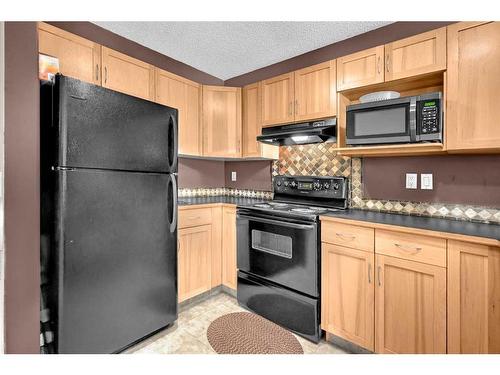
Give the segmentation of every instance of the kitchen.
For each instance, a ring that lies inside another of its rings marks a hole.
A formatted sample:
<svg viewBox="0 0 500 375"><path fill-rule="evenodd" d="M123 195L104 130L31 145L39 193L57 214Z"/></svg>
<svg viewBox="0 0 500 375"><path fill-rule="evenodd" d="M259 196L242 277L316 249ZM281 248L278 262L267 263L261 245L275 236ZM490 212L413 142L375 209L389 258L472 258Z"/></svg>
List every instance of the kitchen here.
<svg viewBox="0 0 500 375"><path fill-rule="evenodd" d="M5 22L5 335L6 353L261 353L310 353L473 354L500 353L499 279L500 261L499 160L500 133L496 120L500 114L494 98L499 89L499 22L351 22L352 35L342 37L340 29L338 40L236 75L212 75L173 58L153 46L147 22ZM57 251L40 238L40 224L46 236L72 236L78 226L81 243L100 236L100 245L120 256L129 248L153 249L159 243L173 252L169 260L159 253L137 258L151 279L98 252L89 260L84 246L73 259L62 245L66 266L54 262L60 279L50 288L47 307L39 272L44 270L43 251ZM99 222L104 200L91 207L97 191L90 190L100 172L115 176L117 171L128 171L127 177L108 186L122 193L112 220ZM111 297L110 286L95 287L92 279L117 271L124 283L132 283L128 297L110 302L107 316L88 303ZM46 187L42 178L52 170L71 177L79 168L97 170L94 177L77 179L73 190L70 177L61 177L66 189ZM55 208L64 204L87 213L93 231L64 215L39 205L51 201ZM43 89L26 71L38 73L39 60L52 63L59 75ZM130 225L139 222L166 228L158 240L136 239L139 225ZM167 185L167 193L151 184L151 193L142 197L144 182L129 180L150 173ZM17 193L21 201L11 203L17 178L33 182L41 178L42 199L35 187ZM143 294L140 283L164 282L165 292L160 298ZM63 269L73 262L95 267L77 280ZM147 314L150 301L162 306L163 313L139 323L131 314ZM77 285L82 296L69 303L56 295ZM113 227L123 236L118 246L99 235ZM57 145L44 130L55 118L60 123ZM8 166L21 156L26 164L21 175L13 175ZM158 262L167 262L170 277L152 277ZM58 119L59 96L74 122ZM152 116L155 111L170 119L167 129L157 125ZM40 131L29 135L19 122L41 125ZM8 78L19 74L29 94L14 85ZM60 147L64 155L55 163L49 144ZM111 317L124 327L117 336L108 321ZM54 308L62 318L53 321L44 314ZM53 219L60 224L60 231L42 227ZM22 224L23 215L35 213L39 219ZM74 324L89 316L100 325ZM121 107L135 110L116 120ZM101 119L93 127L85 112ZM92 138L78 133L84 128L92 130ZM129 114L147 113L148 122ZM106 133L103 123L113 124L113 133ZM145 306L130 308L142 296ZM30 109L21 115L13 112L21 107ZM18 150L11 142L23 138ZM95 335L107 337L95 344ZM43 108L58 108L47 115Z"/></svg>

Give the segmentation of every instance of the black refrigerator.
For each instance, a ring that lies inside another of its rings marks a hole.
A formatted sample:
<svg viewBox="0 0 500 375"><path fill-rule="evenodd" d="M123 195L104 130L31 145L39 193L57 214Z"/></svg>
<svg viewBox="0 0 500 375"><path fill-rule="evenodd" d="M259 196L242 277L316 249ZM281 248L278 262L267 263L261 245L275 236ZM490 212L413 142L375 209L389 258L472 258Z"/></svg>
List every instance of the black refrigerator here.
<svg viewBox="0 0 500 375"><path fill-rule="evenodd" d="M57 74L55 83L41 82L41 257L42 275L41 326L42 352L63 353L116 353L173 323L177 318L177 110Z"/></svg>

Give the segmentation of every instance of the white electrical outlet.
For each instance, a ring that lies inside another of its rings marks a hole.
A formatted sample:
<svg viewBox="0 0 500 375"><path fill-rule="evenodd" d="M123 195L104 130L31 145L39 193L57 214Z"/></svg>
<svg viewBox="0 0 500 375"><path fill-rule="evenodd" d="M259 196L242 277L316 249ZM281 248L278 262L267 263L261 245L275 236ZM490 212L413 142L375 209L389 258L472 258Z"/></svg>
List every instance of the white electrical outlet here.
<svg viewBox="0 0 500 375"><path fill-rule="evenodd" d="M418 175L417 173L406 173L406 189L417 189L417 185Z"/></svg>
<svg viewBox="0 0 500 375"><path fill-rule="evenodd" d="M232 171L231 174L231 181L237 181L237 173L236 171Z"/></svg>
<svg viewBox="0 0 500 375"><path fill-rule="evenodd" d="M424 190L432 190L433 188L433 174L421 174L421 189Z"/></svg>

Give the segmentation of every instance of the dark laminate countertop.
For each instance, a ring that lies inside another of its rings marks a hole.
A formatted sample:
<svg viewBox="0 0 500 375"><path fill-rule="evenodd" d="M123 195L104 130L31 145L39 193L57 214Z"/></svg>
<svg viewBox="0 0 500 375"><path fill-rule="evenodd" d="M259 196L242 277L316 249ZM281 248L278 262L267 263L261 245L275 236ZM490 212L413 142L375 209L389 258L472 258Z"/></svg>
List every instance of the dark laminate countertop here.
<svg viewBox="0 0 500 375"><path fill-rule="evenodd" d="M349 209L344 211L334 211L321 215L326 216L345 219L364 221L376 223L414 228L457 234L495 239L500 241L500 225L472 222L441 218L435 218L419 216L414 216L392 213L386 213L375 211L353 209Z"/></svg>
<svg viewBox="0 0 500 375"><path fill-rule="evenodd" d="M206 197L179 197L178 202L179 206L199 205L206 204L222 203L226 204L243 205L247 205L265 201L267 200L263 198L235 197L223 196L208 196Z"/></svg>

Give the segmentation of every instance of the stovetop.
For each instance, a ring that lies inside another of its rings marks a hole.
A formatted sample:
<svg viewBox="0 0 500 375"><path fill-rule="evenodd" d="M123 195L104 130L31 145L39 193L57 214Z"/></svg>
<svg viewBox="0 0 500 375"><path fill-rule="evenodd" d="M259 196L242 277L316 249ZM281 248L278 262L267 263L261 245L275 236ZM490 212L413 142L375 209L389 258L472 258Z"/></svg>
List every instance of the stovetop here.
<svg viewBox="0 0 500 375"><path fill-rule="evenodd" d="M276 216L296 217L310 220L315 219L320 215L327 212L339 210L340 209L321 207L302 204L291 203L275 200L271 201L261 202L250 205L240 206L238 207Z"/></svg>

